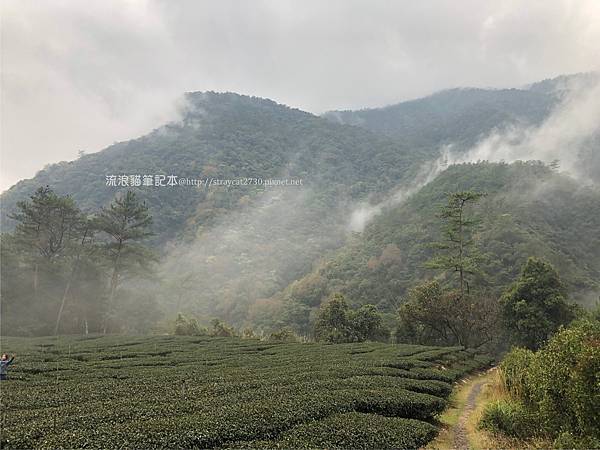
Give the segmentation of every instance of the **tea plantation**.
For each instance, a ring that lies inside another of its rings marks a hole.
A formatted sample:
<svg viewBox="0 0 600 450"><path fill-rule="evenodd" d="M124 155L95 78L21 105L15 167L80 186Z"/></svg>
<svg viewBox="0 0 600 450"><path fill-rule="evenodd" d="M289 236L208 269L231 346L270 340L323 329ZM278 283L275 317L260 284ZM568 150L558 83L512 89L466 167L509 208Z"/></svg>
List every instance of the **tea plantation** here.
<svg viewBox="0 0 600 450"><path fill-rule="evenodd" d="M431 440L437 433L434 416L444 409L454 381L466 373L489 364L488 358L461 348L446 348L372 343L331 345L288 343L267 343L252 339L168 336L141 337L92 336L36 339L2 338L2 351L17 352L17 357L9 372L10 380L1 382L2 448L160 448L164 447L195 448L297 448L301 447L386 448L416 448Z"/></svg>

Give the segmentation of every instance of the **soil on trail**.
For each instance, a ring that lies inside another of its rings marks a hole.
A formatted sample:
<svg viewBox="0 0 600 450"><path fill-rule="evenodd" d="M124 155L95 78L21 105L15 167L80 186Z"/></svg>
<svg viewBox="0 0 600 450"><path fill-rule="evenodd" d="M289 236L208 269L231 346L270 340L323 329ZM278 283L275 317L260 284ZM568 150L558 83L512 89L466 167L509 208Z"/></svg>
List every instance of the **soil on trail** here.
<svg viewBox="0 0 600 450"><path fill-rule="evenodd" d="M454 440L454 444L453 448L463 450L469 449L470 448L468 436L468 431L466 427L466 424L477 403L478 396L480 395L482 389L486 382L482 380L477 382L472 385L462 412L453 430Z"/></svg>

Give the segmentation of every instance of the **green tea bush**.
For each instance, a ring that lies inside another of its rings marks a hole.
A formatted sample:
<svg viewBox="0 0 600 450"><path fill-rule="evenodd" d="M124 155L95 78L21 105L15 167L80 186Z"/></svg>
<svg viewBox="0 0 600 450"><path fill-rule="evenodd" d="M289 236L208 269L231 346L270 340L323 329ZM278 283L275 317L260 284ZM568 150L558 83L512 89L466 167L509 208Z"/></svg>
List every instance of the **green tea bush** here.
<svg viewBox="0 0 600 450"><path fill-rule="evenodd" d="M333 448L356 449L373 449L392 448L403 449L420 448L438 434L436 428L431 424L417 420L358 413L355 412L331 416L321 421L303 424L283 434L272 447L283 448Z"/></svg>
<svg viewBox="0 0 600 450"><path fill-rule="evenodd" d="M430 419L436 414L442 411L446 405L446 401L436 396L397 389L379 389L364 391L361 390L351 391L345 394L352 398L353 410L360 412L373 413L386 416L397 417L408 417L420 419Z"/></svg>
<svg viewBox="0 0 600 450"><path fill-rule="evenodd" d="M3 345L19 354L19 358L11 367L10 379L2 389L2 405L5 416L0 443L1 448L186 448L240 447L263 448L315 446L364 448L411 448L421 446L435 435L434 418L445 406L452 384L437 378L453 380L475 365L484 366L486 360L461 348L448 349L368 342L338 345L290 343L226 337L169 335L144 337L94 336L23 339L3 338Z"/></svg>

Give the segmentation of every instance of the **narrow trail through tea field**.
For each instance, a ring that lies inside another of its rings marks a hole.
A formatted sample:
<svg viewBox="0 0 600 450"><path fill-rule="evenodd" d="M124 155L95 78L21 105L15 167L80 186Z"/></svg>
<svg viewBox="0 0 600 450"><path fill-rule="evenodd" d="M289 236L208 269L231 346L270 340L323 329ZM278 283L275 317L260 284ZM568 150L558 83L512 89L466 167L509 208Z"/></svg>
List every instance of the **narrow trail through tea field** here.
<svg viewBox="0 0 600 450"><path fill-rule="evenodd" d="M429 443L426 449L431 450L447 450L481 448L482 442L487 442L476 427L477 418L473 416L478 413L479 407L488 401L487 387L493 385L495 378L495 367L482 372L477 372L459 381L455 386L448 408L440 417L442 429L434 441Z"/></svg>
<svg viewBox="0 0 600 450"><path fill-rule="evenodd" d="M463 409L453 430L454 440L454 448L462 450L468 449L470 448L468 435L470 435L466 427L467 422L470 416L476 407L478 398L481 393L482 389L487 382L486 380L476 382L471 385Z"/></svg>

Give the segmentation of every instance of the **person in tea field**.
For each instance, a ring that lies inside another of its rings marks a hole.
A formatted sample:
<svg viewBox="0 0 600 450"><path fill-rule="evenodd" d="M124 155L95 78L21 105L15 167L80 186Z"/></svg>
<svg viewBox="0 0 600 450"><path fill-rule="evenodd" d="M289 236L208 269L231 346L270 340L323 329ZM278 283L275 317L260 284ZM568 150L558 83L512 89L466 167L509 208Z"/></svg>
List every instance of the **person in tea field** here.
<svg viewBox="0 0 600 450"><path fill-rule="evenodd" d="M10 359L8 358L8 354L4 353L1 357L0 362L0 380L7 380L8 378L7 374L8 368L8 367L13 361L16 355L14 353Z"/></svg>

